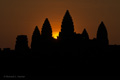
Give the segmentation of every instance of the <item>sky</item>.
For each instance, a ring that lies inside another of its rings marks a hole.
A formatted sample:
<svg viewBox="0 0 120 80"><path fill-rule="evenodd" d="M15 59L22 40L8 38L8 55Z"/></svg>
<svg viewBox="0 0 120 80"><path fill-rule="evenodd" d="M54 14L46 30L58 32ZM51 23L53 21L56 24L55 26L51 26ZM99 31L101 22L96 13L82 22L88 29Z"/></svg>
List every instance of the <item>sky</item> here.
<svg viewBox="0 0 120 80"><path fill-rule="evenodd" d="M41 31L42 26L46 18L48 18L50 22L52 29L53 35L54 37L58 35L61 29L61 24L66 11L68 9L72 17L74 24L74 28L76 33L82 33L82 32L85 27L89 35L90 39L96 38L97 31L98 27L102 20L104 22L108 32L109 43L113 45L115 44L120 45L120 21L120 0L0 0L0 48L9 48L14 49L15 47L16 39L17 35L27 35L28 39L29 47L31 43L32 34L35 28L35 26L38 26L40 31Z"/></svg>

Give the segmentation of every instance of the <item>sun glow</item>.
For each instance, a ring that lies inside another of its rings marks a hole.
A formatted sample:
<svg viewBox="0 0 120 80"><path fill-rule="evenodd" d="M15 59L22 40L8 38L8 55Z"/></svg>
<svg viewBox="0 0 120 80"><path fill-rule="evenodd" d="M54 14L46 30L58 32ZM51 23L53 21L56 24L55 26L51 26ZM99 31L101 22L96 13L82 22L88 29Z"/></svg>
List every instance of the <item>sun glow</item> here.
<svg viewBox="0 0 120 80"><path fill-rule="evenodd" d="M53 36L56 40L59 35L59 32L53 32Z"/></svg>

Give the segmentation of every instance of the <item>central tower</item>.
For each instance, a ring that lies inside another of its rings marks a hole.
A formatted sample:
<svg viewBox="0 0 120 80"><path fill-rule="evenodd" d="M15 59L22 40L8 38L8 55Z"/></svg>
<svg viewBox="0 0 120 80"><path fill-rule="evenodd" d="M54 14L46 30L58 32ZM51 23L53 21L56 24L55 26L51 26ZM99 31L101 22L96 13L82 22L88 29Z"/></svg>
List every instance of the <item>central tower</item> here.
<svg viewBox="0 0 120 80"><path fill-rule="evenodd" d="M59 38L57 38L61 40L62 39L69 39L73 38L74 34L74 27L73 23L72 18L68 10L67 10L63 19L61 27L61 32L59 34Z"/></svg>

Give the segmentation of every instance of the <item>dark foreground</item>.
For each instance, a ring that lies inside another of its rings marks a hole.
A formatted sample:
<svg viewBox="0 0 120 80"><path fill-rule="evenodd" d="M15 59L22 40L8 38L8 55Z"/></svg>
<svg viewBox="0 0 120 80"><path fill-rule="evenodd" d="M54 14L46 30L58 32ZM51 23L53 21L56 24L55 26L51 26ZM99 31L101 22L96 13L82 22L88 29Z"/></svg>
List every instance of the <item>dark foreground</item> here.
<svg viewBox="0 0 120 80"><path fill-rule="evenodd" d="M11 78L10 76L14 76L13 78L30 78L28 79L36 78L40 78L40 76L117 76L120 71L120 65L119 67L120 62L119 57L86 57L81 57L73 56L75 57L69 56L64 57L62 56L46 56L42 56L40 57L18 57L14 58L6 57L1 57L0 64L1 64L0 68L0 72L1 78Z"/></svg>

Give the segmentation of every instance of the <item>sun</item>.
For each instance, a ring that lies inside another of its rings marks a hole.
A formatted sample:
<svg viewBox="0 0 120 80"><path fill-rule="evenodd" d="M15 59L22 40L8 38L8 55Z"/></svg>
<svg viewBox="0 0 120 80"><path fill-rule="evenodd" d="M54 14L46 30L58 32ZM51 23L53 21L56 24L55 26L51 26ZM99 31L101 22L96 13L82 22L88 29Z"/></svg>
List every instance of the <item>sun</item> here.
<svg viewBox="0 0 120 80"><path fill-rule="evenodd" d="M53 32L53 36L56 40L59 35L59 32Z"/></svg>

